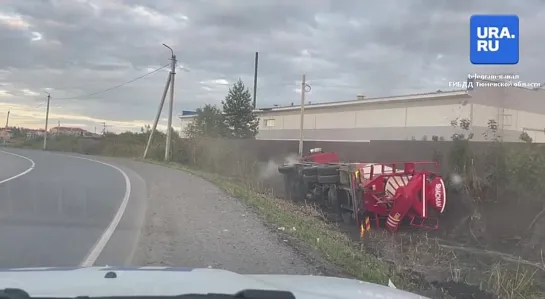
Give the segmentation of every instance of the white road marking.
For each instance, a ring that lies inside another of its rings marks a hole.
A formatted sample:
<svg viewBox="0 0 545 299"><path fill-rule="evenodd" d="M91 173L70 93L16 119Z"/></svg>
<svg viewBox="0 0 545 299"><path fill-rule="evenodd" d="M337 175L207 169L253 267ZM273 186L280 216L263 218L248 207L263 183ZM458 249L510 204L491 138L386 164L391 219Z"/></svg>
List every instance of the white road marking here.
<svg viewBox="0 0 545 299"><path fill-rule="evenodd" d="M1 181L0 180L0 184L5 183L12 180L22 176L28 173L33 170L35 166L35 162L31 159L27 157L17 154L5 151L0 150L1 153L4 153L22 158L28 160L30 163L31 161L31 167L24 171L16 175Z"/></svg>
<svg viewBox="0 0 545 299"><path fill-rule="evenodd" d="M126 188L124 196L121 204L119 208L108 227L106 229L85 258L80 264L81 267L90 267L94 264L112 236L120 222L127 207L130 196L131 188L131 184L130 180L128 176L123 170L116 166L111 164L100 161L87 158L69 155L62 155L69 157L85 160L101 164L114 168L122 174L125 180Z"/></svg>

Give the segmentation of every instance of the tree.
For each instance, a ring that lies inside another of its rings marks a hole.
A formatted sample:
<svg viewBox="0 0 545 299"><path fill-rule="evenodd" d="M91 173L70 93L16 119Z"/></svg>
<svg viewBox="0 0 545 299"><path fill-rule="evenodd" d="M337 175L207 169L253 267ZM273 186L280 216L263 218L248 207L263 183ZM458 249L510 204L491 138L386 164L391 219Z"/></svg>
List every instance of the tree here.
<svg viewBox="0 0 545 299"><path fill-rule="evenodd" d="M245 86L240 78L229 90L229 92L224 101L222 101L223 106L223 110L228 136L234 138L253 138L257 135L259 122L257 116L253 111L252 96L249 90Z"/></svg>
<svg viewBox="0 0 545 299"><path fill-rule="evenodd" d="M185 134L190 138L199 137L203 137L203 136L216 138L219 137L224 137L226 134L226 127L224 122L224 118L221 110L214 105L207 104L202 108L196 109L196 116L191 123L187 126L185 130Z"/></svg>
<svg viewBox="0 0 545 299"><path fill-rule="evenodd" d="M151 126L148 124L144 125L146 126L141 127L141 130L140 130L142 134L149 134L151 131Z"/></svg>
<svg viewBox="0 0 545 299"><path fill-rule="evenodd" d="M520 134L519 139L520 140L526 143L532 143L533 141L533 140L527 132L524 131Z"/></svg>

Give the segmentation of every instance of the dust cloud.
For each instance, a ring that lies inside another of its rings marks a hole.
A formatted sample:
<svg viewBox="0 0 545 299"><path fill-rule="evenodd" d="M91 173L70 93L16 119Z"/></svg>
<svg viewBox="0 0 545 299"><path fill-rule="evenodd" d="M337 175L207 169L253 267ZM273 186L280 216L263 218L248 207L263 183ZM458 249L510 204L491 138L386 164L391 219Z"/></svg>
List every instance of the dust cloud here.
<svg viewBox="0 0 545 299"><path fill-rule="evenodd" d="M450 177L451 184L454 186L460 186L462 184L463 178L459 174L453 173Z"/></svg>
<svg viewBox="0 0 545 299"><path fill-rule="evenodd" d="M260 166L260 168L259 175L261 179L269 179L279 174L278 169L278 167L284 164L292 164L296 163L299 159L299 156L296 154L292 154L283 158L281 163L278 162L273 160L269 160L268 162L263 165Z"/></svg>

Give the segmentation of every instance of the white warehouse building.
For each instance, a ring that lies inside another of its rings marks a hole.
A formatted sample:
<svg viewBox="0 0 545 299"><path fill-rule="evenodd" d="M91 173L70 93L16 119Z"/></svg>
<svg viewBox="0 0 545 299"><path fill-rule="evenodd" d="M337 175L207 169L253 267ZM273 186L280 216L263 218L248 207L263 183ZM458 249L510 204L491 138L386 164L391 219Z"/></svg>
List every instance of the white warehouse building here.
<svg viewBox="0 0 545 299"><path fill-rule="evenodd" d="M440 91L424 94L418 94L380 98L365 98L359 95L357 100L304 105L304 140L329 141L407 140L412 139L420 140L425 139L431 140L433 135L449 140L453 134L461 131L451 126L452 120L468 119L472 125L471 130L474 134L473 140L480 141L486 140L483 134L488 130L488 121L495 120L498 125L498 132L505 141L517 141L523 131L527 132L535 142L545 142L545 91L538 89L531 89L519 87L484 87L480 86L473 89L446 92ZM301 106L289 106L287 107L276 107L256 110L260 120L258 139L273 140L299 140ZM195 115L180 116L182 133Z"/></svg>

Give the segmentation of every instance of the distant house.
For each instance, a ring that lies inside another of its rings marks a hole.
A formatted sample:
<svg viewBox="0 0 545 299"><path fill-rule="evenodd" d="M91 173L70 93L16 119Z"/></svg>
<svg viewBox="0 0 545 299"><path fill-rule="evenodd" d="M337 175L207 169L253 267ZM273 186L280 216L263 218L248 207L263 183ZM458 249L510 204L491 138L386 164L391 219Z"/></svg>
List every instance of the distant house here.
<svg viewBox="0 0 545 299"><path fill-rule="evenodd" d="M12 131L9 129L0 129L0 140L7 141L9 141L12 137Z"/></svg>
<svg viewBox="0 0 545 299"><path fill-rule="evenodd" d="M41 129L27 129L26 132L26 137L27 139L31 139L41 137L43 137L45 133L45 130Z"/></svg>
<svg viewBox="0 0 545 299"><path fill-rule="evenodd" d="M58 126L60 127L54 127L50 129L50 133L53 134L60 135L79 136L83 136L89 134L87 133L90 133L83 129L74 127L62 127Z"/></svg>

